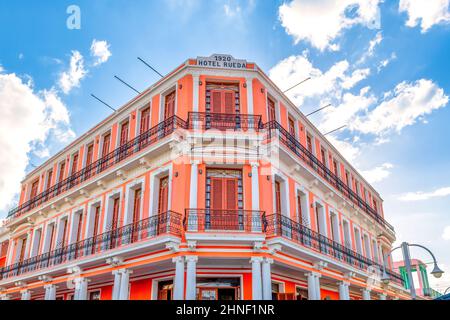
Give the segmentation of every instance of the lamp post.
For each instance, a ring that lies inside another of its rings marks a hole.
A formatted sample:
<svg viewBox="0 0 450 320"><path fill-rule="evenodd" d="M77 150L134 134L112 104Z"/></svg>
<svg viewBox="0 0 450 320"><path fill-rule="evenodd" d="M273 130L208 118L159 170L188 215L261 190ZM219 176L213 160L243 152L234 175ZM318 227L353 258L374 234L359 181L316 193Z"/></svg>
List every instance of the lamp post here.
<svg viewBox="0 0 450 320"><path fill-rule="evenodd" d="M446 292L450 290L450 287L448 287L444 292L443 296L444 295L448 293Z"/></svg>
<svg viewBox="0 0 450 320"><path fill-rule="evenodd" d="M401 248L402 250L405 267L408 279L411 297L414 301L417 297L415 289L412 275L411 262L409 247L419 247L427 251L432 256L434 263L434 267L431 273L435 278L440 278L444 272L438 267L436 259L433 253L427 248L421 245L417 244L411 244L404 242L399 247L395 248L389 253L384 256L383 267L383 275L381 280L386 284L389 283L390 279L386 272L386 261L388 256L392 254L392 252L396 250Z"/></svg>

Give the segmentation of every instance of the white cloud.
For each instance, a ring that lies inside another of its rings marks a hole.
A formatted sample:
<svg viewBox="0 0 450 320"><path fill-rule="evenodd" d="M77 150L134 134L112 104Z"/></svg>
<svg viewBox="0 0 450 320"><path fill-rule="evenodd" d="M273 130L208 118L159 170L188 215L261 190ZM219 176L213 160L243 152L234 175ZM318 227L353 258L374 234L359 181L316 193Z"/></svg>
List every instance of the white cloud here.
<svg viewBox="0 0 450 320"><path fill-rule="evenodd" d="M450 187L443 187L430 192L425 192L421 191L417 192L412 192L406 193L400 196L398 200L405 201L415 201L428 200L434 198L440 198L450 196Z"/></svg>
<svg viewBox="0 0 450 320"><path fill-rule="evenodd" d="M391 170L394 166L390 163L385 163L381 165L369 170L362 170L361 173L364 177L369 183L374 183L379 182L389 177L391 173Z"/></svg>
<svg viewBox="0 0 450 320"><path fill-rule="evenodd" d="M344 60L338 62L324 72L317 68L308 60L307 53L305 52L301 55L291 56L281 61L276 65L270 69L269 74L270 78L281 88L288 88L311 76L311 80L305 82L301 85L296 87L288 92L289 97L298 105L303 104L305 98L312 97L332 99L330 98L336 98L340 99L343 89L350 89L369 75L370 69L357 69L352 71L348 61Z"/></svg>
<svg viewBox="0 0 450 320"><path fill-rule="evenodd" d="M224 4L223 8L224 10L225 15L230 18L240 14L241 12L241 8L239 5L233 6L230 4Z"/></svg>
<svg viewBox="0 0 450 320"><path fill-rule="evenodd" d="M322 51L326 49L335 51L339 49L339 45L333 42L341 35L342 31L358 24L362 25L369 28L380 28L380 12L379 5L382 0L342 0L338 1L332 0L294 0L287 3L282 4L279 9L279 18L283 26L288 34L293 36L295 43L302 41L306 41L316 48Z"/></svg>
<svg viewBox="0 0 450 320"><path fill-rule="evenodd" d="M360 148L355 144L346 140L340 140L338 139L334 136L328 136L327 138L330 142L343 156L347 161L352 162L359 156L360 152Z"/></svg>
<svg viewBox="0 0 450 320"><path fill-rule="evenodd" d="M84 66L84 59L79 51L72 51L69 70L61 73L59 80L59 85L63 92L67 94L74 88L79 86L82 79L86 76L87 72Z"/></svg>
<svg viewBox="0 0 450 320"><path fill-rule="evenodd" d="M397 85L394 90L385 94L384 100L375 108L363 116L356 118L351 124L350 128L357 131L368 134L383 135L393 130L400 132L404 127L412 125L419 119L428 114L432 113L433 111L443 107L448 103L448 97L443 90L430 80L425 79L421 79L412 83L403 82Z"/></svg>
<svg viewBox="0 0 450 320"><path fill-rule="evenodd" d="M20 189L20 181L24 176L28 161L28 153L33 150L35 145L43 144L50 135L57 131L71 136L69 113L66 108L53 90L34 92L30 82L25 82L13 73L8 74L0 73L0 155L0 206L0 210L6 209Z"/></svg>
<svg viewBox="0 0 450 320"><path fill-rule="evenodd" d="M446 226L444 229L442 236L443 239L446 240L450 240L450 226Z"/></svg>
<svg viewBox="0 0 450 320"><path fill-rule="evenodd" d="M427 32L433 25L443 23L450 23L449 0L400 0L399 5L399 12L406 12L408 16L408 19L405 24L409 27L415 27L420 24L422 33Z"/></svg>
<svg viewBox="0 0 450 320"><path fill-rule="evenodd" d="M397 56L395 52L393 52L390 57L379 62L377 69L378 73L379 72L384 68L388 66L393 60L397 59Z"/></svg>
<svg viewBox="0 0 450 320"><path fill-rule="evenodd" d="M96 58L96 62L95 60L94 65L95 66L99 65L108 61L112 54L111 55L110 49L109 51L110 45L106 42L108 41L99 41L95 39L94 39L91 45L90 52L91 50L91 55Z"/></svg>

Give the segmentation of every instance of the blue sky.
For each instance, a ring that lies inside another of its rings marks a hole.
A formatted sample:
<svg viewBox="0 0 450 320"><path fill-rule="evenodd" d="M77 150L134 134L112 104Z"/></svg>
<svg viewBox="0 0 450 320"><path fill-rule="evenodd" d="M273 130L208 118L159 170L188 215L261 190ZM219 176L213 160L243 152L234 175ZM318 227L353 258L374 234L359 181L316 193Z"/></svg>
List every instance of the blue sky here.
<svg viewBox="0 0 450 320"><path fill-rule="evenodd" d="M117 74L141 91L159 78L137 60L137 55L149 61L164 75L189 57L208 56L214 53L228 53L237 58L256 62L283 89L311 75L312 80L289 92L290 97L306 113L328 103L333 107L310 118L324 133L345 124L347 128L330 137L343 154L371 181L383 197L386 217L394 224L399 241L419 242L428 246L436 253L448 275L437 286L450 286L450 176L449 119L448 96L450 92L450 25L449 0L375 0L311 1L215 0L211 1L191 0L141 1L43 1L0 1L0 153L9 155L0 160L0 184L1 216L5 215L23 175L55 152L107 116L112 112L91 98L89 93L94 93L117 108L133 97L134 93L112 77ZM76 4L81 11L81 28L73 31L67 28L67 7ZM429 261L426 255L413 251L414 255Z"/></svg>

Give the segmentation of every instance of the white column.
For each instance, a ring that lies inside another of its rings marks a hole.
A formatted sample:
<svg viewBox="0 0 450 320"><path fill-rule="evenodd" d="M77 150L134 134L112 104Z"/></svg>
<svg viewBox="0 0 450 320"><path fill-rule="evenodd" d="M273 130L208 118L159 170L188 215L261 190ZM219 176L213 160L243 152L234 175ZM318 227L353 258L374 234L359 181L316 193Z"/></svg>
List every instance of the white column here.
<svg viewBox="0 0 450 320"><path fill-rule="evenodd" d="M45 300L56 300L56 286L53 284L49 284L44 286L45 290Z"/></svg>
<svg viewBox="0 0 450 320"><path fill-rule="evenodd" d="M132 271L125 269L121 269L121 280L119 294L119 300L128 300L129 298L129 281L130 275L132 272Z"/></svg>
<svg viewBox="0 0 450 320"><path fill-rule="evenodd" d="M271 271L271 264L273 263L273 259L265 258L264 259L262 265L262 299L265 300L272 300L272 290Z"/></svg>
<svg viewBox="0 0 450 320"><path fill-rule="evenodd" d="M316 273L315 275L314 273L315 285L315 289L316 299L314 300L321 300L321 296L320 283L320 279L321 275Z"/></svg>
<svg viewBox="0 0 450 320"><path fill-rule="evenodd" d="M248 110L248 114L254 114L254 110L253 95L253 89L252 80L254 80L250 78L246 78L247 92L247 98Z"/></svg>
<svg viewBox="0 0 450 320"><path fill-rule="evenodd" d="M250 263L251 261L252 267L252 300L262 300L262 282L261 267L261 263L263 259L262 257L252 257Z"/></svg>
<svg viewBox="0 0 450 320"><path fill-rule="evenodd" d="M198 182L198 162L192 162L191 165L191 174L190 187L189 208L193 209L197 208ZM197 217L195 213L189 213L188 220L188 231L191 231L196 232L198 229L198 224L197 226L198 221Z"/></svg>
<svg viewBox="0 0 450 320"><path fill-rule="evenodd" d="M315 277L313 273L308 273L304 275L306 275L308 284L308 300L316 300L315 283Z"/></svg>
<svg viewBox="0 0 450 320"><path fill-rule="evenodd" d="M173 296L174 300L183 300L184 290L184 274L185 270L184 261L184 257L179 256L181 257L176 257L171 260L175 263L175 267L174 288L174 292Z"/></svg>
<svg viewBox="0 0 450 320"><path fill-rule="evenodd" d="M193 112L198 112L199 110L199 75L195 74L193 76Z"/></svg>
<svg viewBox="0 0 450 320"><path fill-rule="evenodd" d="M186 300L196 300L196 264L198 260L198 256L187 256L186 259L187 263L186 288Z"/></svg>
<svg viewBox="0 0 450 320"><path fill-rule="evenodd" d="M29 290L25 290L21 291L21 300L31 300L31 291Z"/></svg>
<svg viewBox="0 0 450 320"><path fill-rule="evenodd" d="M10 296L7 294L3 294L0 296L0 300L10 300Z"/></svg>
<svg viewBox="0 0 450 320"><path fill-rule="evenodd" d="M88 299L87 295L88 285L88 279L84 278L78 278L76 279L75 280L75 300L86 300Z"/></svg>
<svg viewBox="0 0 450 320"><path fill-rule="evenodd" d="M338 283L339 289L339 299L342 300L350 300L349 293L349 283L344 281Z"/></svg>
<svg viewBox="0 0 450 320"><path fill-rule="evenodd" d="M122 274L121 274L120 270L114 270L113 272L114 278L114 282L112 296L112 300L119 300L120 296L120 290Z"/></svg>
<svg viewBox="0 0 450 320"><path fill-rule="evenodd" d="M251 163L251 180L252 190L251 195L252 193L252 211L253 209L252 218L252 231L259 232L262 230L260 213L259 212L260 208L259 203L260 199L259 194L259 180L258 167L258 163Z"/></svg>
<svg viewBox="0 0 450 320"><path fill-rule="evenodd" d="M362 299L365 300L371 300L371 296L370 291L369 289L362 289Z"/></svg>
<svg viewBox="0 0 450 320"><path fill-rule="evenodd" d="M387 295L385 294L379 294L379 300L386 300L387 299Z"/></svg>

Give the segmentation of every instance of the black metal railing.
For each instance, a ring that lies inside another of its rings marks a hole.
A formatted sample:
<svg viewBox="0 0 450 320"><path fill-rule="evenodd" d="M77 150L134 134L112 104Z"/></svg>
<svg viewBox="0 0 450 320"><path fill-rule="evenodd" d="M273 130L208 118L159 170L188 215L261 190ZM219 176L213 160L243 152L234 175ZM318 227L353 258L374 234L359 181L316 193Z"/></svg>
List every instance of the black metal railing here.
<svg viewBox="0 0 450 320"><path fill-rule="evenodd" d="M104 233L51 251L2 268L0 270L0 280L43 269L62 264L86 257L102 253L137 242L147 240L161 235L168 234L180 237L182 230L182 219L179 213L168 211L168 212L147 218Z"/></svg>
<svg viewBox="0 0 450 320"><path fill-rule="evenodd" d="M367 271L370 266L375 267L382 272L383 268L382 265L369 259L331 239L330 239L287 217L280 214L275 214L268 216L263 216L263 231L269 237L283 237L293 241L301 245L354 267L362 270ZM399 275L388 269L387 272L393 282L403 286L403 278Z"/></svg>
<svg viewBox="0 0 450 320"><path fill-rule="evenodd" d="M189 128L194 129L199 129L203 130L214 129L226 131L234 130L235 131L244 130L242 131L253 130L258 131L263 127L261 116L256 115L240 114L227 114L217 113L195 112L189 112L187 121Z"/></svg>
<svg viewBox="0 0 450 320"><path fill-rule="evenodd" d="M233 231L256 232L261 232L262 226L261 220L264 213L263 211L244 210L210 209L200 209L196 208L194 209L185 209L185 215L184 226L186 231L204 232L207 231Z"/></svg>
<svg viewBox="0 0 450 320"><path fill-rule="evenodd" d="M349 187L335 174L329 169L305 147L293 136L276 121L271 121L263 125L266 130L267 139L271 139L274 137L278 137L279 141L287 147L305 163L353 203L360 208L376 221L380 224L394 232L393 228L384 218Z"/></svg>
<svg viewBox="0 0 450 320"><path fill-rule="evenodd" d="M105 156L101 158L48 189L16 208L9 211L8 218L14 219L55 197L101 173L118 163L160 140L172 133L179 128L187 128L186 122L176 116L172 116L164 121L121 146Z"/></svg>

